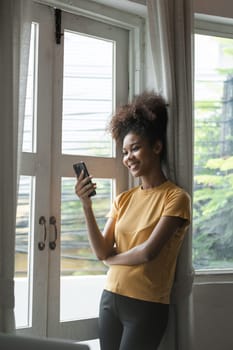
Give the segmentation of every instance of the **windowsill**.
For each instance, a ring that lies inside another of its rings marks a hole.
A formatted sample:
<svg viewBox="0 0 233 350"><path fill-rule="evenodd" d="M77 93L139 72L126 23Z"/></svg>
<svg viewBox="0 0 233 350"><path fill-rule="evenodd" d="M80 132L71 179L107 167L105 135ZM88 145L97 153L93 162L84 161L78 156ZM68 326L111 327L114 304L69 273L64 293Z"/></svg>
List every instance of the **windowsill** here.
<svg viewBox="0 0 233 350"><path fill-rule="evenodd" d="M212 283L222 283L224 284L229 283L233 284L233 270L231 269L225 269L223 270L219 269L215 269L213 270L196 270L195 273L194 281L194 285Z"/></svg>

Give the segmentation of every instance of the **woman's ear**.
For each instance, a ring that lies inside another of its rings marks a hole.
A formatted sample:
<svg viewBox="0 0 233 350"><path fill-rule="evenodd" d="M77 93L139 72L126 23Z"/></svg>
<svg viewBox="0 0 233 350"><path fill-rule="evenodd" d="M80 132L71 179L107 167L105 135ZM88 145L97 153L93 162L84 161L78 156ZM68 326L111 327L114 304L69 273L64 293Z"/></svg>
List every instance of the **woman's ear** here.
<svg viewBox="0 0 233 350"><path fill-rule="evenodd" d="M154 145L153 148L154 153L158 155L161 153L163 146L162 142L159 140L157 140Z"/></svg>

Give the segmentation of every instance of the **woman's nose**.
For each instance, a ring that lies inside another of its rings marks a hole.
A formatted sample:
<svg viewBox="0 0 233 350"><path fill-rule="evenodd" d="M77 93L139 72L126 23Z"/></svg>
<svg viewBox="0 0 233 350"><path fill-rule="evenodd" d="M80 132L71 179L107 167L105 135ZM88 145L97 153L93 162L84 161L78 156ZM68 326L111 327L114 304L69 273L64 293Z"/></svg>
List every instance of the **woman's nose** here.
<svg viewBox="0 0 233 350"><path fill-rule="evenodd" d="M133 153L129 151L127 155L127 160L131 160L133 157Z"/></svg>

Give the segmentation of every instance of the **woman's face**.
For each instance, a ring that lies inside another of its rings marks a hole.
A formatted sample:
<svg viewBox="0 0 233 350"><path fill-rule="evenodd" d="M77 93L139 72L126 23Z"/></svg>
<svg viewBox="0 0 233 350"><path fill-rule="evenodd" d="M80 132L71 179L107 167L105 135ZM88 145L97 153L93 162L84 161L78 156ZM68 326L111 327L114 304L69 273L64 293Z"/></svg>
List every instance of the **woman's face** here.
<svg viewBox="0 0 233 350"><path fill-rule="evenodd" d="M161 151L161 144L159 141L155 143L154 148L150 145L147 139L142 137L137 134L129 132L125 137L123 141L123 163L129 170L134 177L148 176L156 167L160 166L160 157L159 155Z"/></svg>

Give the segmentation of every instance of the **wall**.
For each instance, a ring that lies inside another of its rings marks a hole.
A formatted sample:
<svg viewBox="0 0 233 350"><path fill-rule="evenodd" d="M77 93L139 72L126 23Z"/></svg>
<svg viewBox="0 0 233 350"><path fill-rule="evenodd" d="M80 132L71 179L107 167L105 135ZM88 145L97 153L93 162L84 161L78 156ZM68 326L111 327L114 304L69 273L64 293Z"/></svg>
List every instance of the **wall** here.
<svg viewBox="0 0 233 350"><path fill-rule="evenodd" d="M194 0L194 11L198 13L206 14L214 16L227 17L233 18L233 1L231 0Z"/></svg>
<svg viewBox="0 0 233 350"><path fill-rule="evenodd" d="M223 283L212 283L194 284L193 292L194 300L194 349L197 350L229 350L233 349L233 334L232 330L233 318L233 305L232 301L233 289L233 283Z"/></svg>

